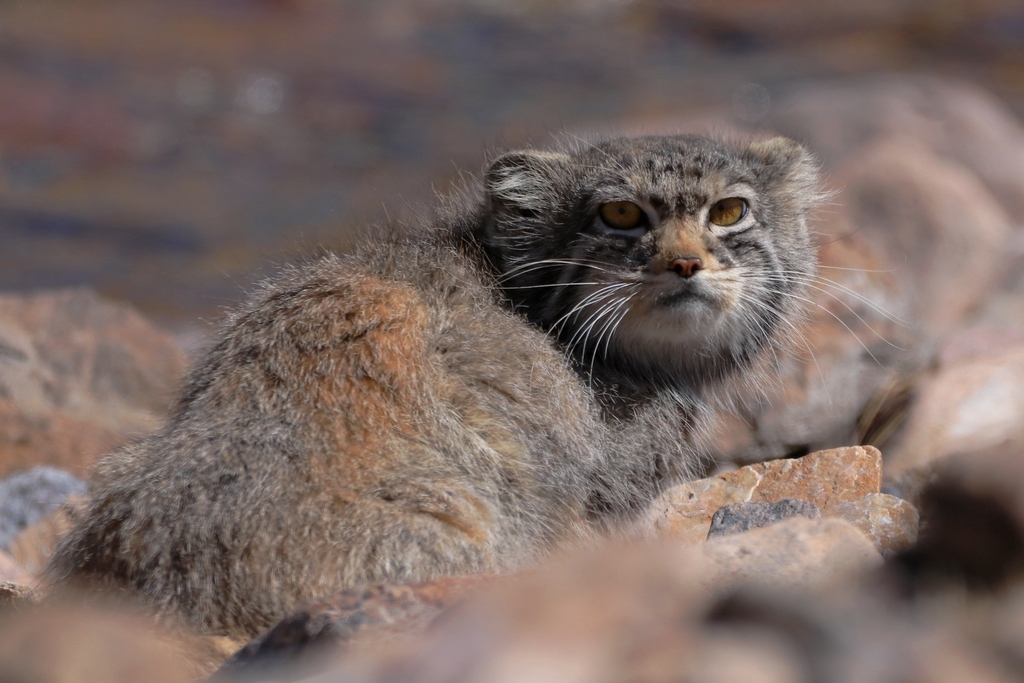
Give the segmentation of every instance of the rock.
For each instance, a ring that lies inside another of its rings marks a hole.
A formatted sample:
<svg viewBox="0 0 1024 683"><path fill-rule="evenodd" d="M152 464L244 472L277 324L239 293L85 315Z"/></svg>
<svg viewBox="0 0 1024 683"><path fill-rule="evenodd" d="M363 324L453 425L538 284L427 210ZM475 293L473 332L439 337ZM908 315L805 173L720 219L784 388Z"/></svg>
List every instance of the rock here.
<svg viewBox="0 0 1024 683"><path fill-rule="evenodd" d="M971 83L928 76L887 76L878 78L808 84L796 88L775 103L769 124L772 128L808 142L828 165L835 167L861 149L882 138L903 138L935 150L943 159L968 169L979 177L1012 215L1024 213L1024 188L1019 181L1024 175L1024 130L1015 116L991 94Z"/></svg>
<svg viewBox="0 0 1024 683"><path fill-rule="evenodd" d="M881 138L835 170L835 183L843 188L839 205L848 218L848 224L855 226L885 255L894 275L904 283L911 295L910 318L935 334L949 330L962 323L1002 283L1009 265L1008 245L1015 230L1005 209L970 169L938 155L928 146L903 138ZM971 273L970 278L950 277L954 273Z"/></svg>
<svg viewBox="0 0 1024 683"><path fill-rule="evenodd" d="M992 354L973 357L938 368L920 383L915 401L902 436L888 449L885 467L888 476L896 477L909 470L955 454L981 451L1007 441L1024 438L1024 344L1016 344Z"/></svg>
<svg viewBox="0 0 1024 683"><path fill-rule="evenodd" d="M366 683L385 680L419 682L436 681L558 681L562 683L598 683L684 680L699 652L692 628L707 600L701 583L704 572L700 554L678 543L661 542L622 547L618 545L579 555L501 581L454 608L428 632L415 640L392 643L383 650L355 650L344 655L321 680Z"/></svg>
<svg viewBox="0 0 1024 683"><path fill-rule="evenodd" d="M840 608L827 601L834 590L861 587L856 574L881 562L877 552L862 534L841 520L809 520L798 517L764 528L714 540L701 551L674 541L606 547L490 584L446 614L427 631L410 640L392 641L379 648L347 650L315 681L357 683L460 681L482 683L523 681L668 683L672 681L780 683L804 679L849 682L885 679L853 677L866 666L859 659L874 654L876 644L887 648L883 662L909 644L892 619L869 621L878 604L868 598ZM824 675L843 670L843 678ZM735 548L740 541L750 554ZM858 663L856 670L841 667ZM757 583L736 586L751 579Z"/></svg>
<svg viewBox="0 0 1024 683"><path fill-rule="evenodd" d="M833 513L854 525L872 541L883 557L889 558L899 552L909 549L917 541L919 528L919 514L916 508L906 500L882 493L871 493L858 501L841 503L834 508Z"/></svg>
<svg viewBox="0 0 1024 683"><path fill-rule="evenodd" d="M263 680L277 672L286 671L293 676L300 670L314 669L322 659L344 648L357 647L421 631L443 611L483 585L493 582L496 577L477 575L461 577L450 577L427 582L385 584L344 590L329 598L315 602L283 620L263 635L258 637L234 654L218 671L218 679L229 680L240 676L248 680Z"/></svg>
<svg viewBox="0 0 1024 683"><path fill-rule="evenodd" d="M71 471L77 476L85 477L90 464L99 456L115 449L125 441L125 437L118 429L106 426L90 419L72 417L61 412L39 413L26 411L13 402L0 397L0 476L35 466L41 463ZM149 428L133 427L139 433Z"/></svg>
<svg viewBox="0 0 1024 683"><path fill-rule="evenodd" d="M27 585L32 582L32 578L17 561L16 559L6 552L0 551L0 583L7 584L14 584Z"/></svg>
<svg viewBox="0 0 1024 683"><path fill-rule="evenodd" d="M33 606L39 602L40 598L39 594L30 585L20 580L15 581L0 581L0 613L6 610L13 609L20 609Z"/></svg>
<svg viewBox="0 0 1024 683"><path fill-rule="evenodd" d="M839 503L856 501L871 493L878 493L881 481L881 454L873 447L854 446L815 453L797 459L773 461L748 466L706 479L686 483L668 490L652 503L648 512L648 519L657 534L696 543L706 540L714 513L726 505L748 501L773 502L789 498L807 501L817 506L823 515L829 515Z"/></svg>
<svg viewBox="0 0 1024 683"><path fill-rule="evenodd" d="M0 481L0 549L8 549L15 537L24 529L52 513L72 495L84 493L86 487L85 483L65 471L46 466L39 466L26 471L13 474Z"/></svg>
<svg viewBox="0 0 1024 683"><path fill-rule="evenodd" d="M185 359L173 338L150 325L129 307L104 300L84 289L55 292L0 296L0 475L42 464L61 467L83 477L92 461L128 438L154 429L169 407L174 387L185 369Z"/></svg>
<svg viewBox="0 0 1024 683"><path fill-rule="evenodd" d="M907 470L895 477L888 475L884 476L881 492L905 500L916 508L920 509L922 493L927 486L935 481L937 475L935 462L927 465Z"/></svg>
<svg viewBox="0 0 1024 683"><path fill-rule="evenodd" d="M735 535L710 539L702 549L712 568L712 580L716 586L738 582L746 582L811 589L836 585L881 564L881 556L873 544L853 525L841 519L808 519L799 515L770 526Z"/></svg>
<svg viewBox="0 0 1024 683"><path fill-rule="evenodd" d="M25 529L14 538L9 547L10 553L25 571L36 576L41 573L53 552L60 537L71 529L86 500L83 495L71 497L62 505L41 520Z"/></svg>
<svg viewBox="0 0 1024 683"><path fill-rule="evenodd" d="M702 683L789 683L802 680L802 663L793 648L782 646L771 635L746 633L741 635L719 635L701 638L700 655L694 660L692 680Z"/></svg>
<svg viewBox="0 0 1024 683"><path fill-rule="evenodd" d="M770 525L795 516L802 516L813 520L821 516L816 505L807 501L792 499L785 499L772 503L750 501L727 505L714 512L707 539L735 534Z"/></svg>
<svg viewBox="0 0 1024 683"><path fill-rule="evenodd" d="M194 679L193 673L187 669L178 655L173 638L157 629L149 622L136 616L101 609L49 604L30 608L0 612L0 668L6 681L74 681L78 683L136 683L143 680L154 683L183 683Z"/></svg>
<svg viewBox="0 0 1024 683"><path fill-rule="evenodd" d="M1012 327L982 324L963 328L944 339L935 360L936 366L941 368L953 366L960 363L996 356L1024 346L1024 327Z"/></svg>
<svg viewBox="0 0 1024 683"><path fill-rule="evenodd" d="M935 474L920 493L921 534L917 545L896 558L895 567L902 567L905 573L903 580L918 590L934 590L934 585L954 584L959 591L964 587L983 592L1016 584L1024 585L1024 441L1002 445L980 452L950 458L935 464Z"/></svg>
<svg viewBox="0 0 1024 683"><path fill-rule="evenodd" d="M977 639L978 623L967 624L966 614L953 611L929 611L927 619L916 613L908 617L907 606L888 596L880 596L864 589L864 584L854 581L824 595L776 587L744 587L726 594L709 608L702 628L701 652L725 645L735 658L743 659L748 648L775 654L765 664L776 668L781 657L800 673L784 681L814 680L835 683L863 683L869 681L918 681L932 683L967 681L1000 683L1015 679L1007 674L1015 665L1011 658L998 658L988 646ZM721 667L723 654L711 661Z"/></svg>

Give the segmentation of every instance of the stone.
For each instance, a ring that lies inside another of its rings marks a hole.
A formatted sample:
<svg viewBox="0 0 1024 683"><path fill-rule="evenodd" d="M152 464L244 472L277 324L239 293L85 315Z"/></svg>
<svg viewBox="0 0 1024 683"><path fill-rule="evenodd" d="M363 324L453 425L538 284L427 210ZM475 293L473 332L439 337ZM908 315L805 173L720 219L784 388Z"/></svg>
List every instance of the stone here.
<svg viewBox="0 0 1024 683"><path fill-rule="evenodd" d="M313 669L319 660L342 649L356 647L422 631L434 619L446 609L464 599L467 595L494 581L496 577L480 575L448 577L426 582L384 584L345 590L325 599L314 602L284 620L236 652L219 670L218 676L225 678L244 677L273 670L289 670L292 676L297 669Z"/></svg>
<svg viewBox="0 0 1024 683"><path fill-rule="evenodd" d="M25 528L34 524L54 511L72 495L84 493L86 486L84 482L65 471L46 466L39 466L29 470L13 474L0 481L0 549L8 549L15 537Z"/></svg>
<svg viewBox="0 0 1024 683"><path fill-rule="evenodd" d="M882 138L872 143L835 170L835 182L843 188L841 209L849 225L856 226L886 257L893 276L900 280L910 295L911 311L901 317L922 325L931 334L945 333L961 324L1001 284L1008 271L1010 257L1008 246L1015 229L1006 210L971 170L934 152L931 147L906 138ZM954 273L972 273L970 278L950 277Z"/></svg>
<svg viewBox="0 0 1024 683"><path fill-rule="evenodd" d="M885 466L887 477L897 477L907 471L953 455L981 451L1008 441L1024 438L1024 344L1015 344L991 354L971 357L939 367L921 381L916 390L917 395L903 433L887 452Z"/></svg>
<svg viewBox="0 0 1024 683"><path fill-rule="evenodd" d="M849 579L881 565L882 558L872 542L852 524L841 519L812 519L796 516L775 524L743 533L710 539L702 548L710 566L708 582L718 587L739 582L808 589L838 586Z"/></svg>
<svg viewBox="0 0 1024 683"><path fill-rule="evenodd" d="M816 505L807 501L792 499L785 499L771 503L750 501L732 504L722 507L713 514L707 539L739 533L767 526L798 515L812 519L820 518L820 513Z"/></svg>
<svg viewBox="0 0 1024 683"><path fill-rule="evenodd" d="M1024 442L1015 442L964 455L951 457L936 463L934 475L920 493L921 534L917 544L897 558L896 566L904 570L903 581L920 590L934 590L934 585L953 584L959 591L964 586L977 591L1000 590L1013 585L1024 585Z"/></svg>
<svg viewBox="0 0 1024 683"><path fill-rule="evenodd" d="M991 94L972 82L926 76L891 76L805 85L793 89L773 105L769 125L774 129L807 141L828 165L835 167L861 149L882 138L904 138L933 149L945 160L970 169L1014 216L1024 212L1024 192L1019 179L1024 176L1024 131L1018 118Z"/></svg>
<svg viewBox="0 0 1024 683"><path fill-rule="evenodd" d="M32 578L17 561L14 557L4 551L0 551L0 583L7 583L26 585L32 583Z"/></svg>
<svg viewBox="0 0 1024 683"><path fill-rule="evenodd" d="M174 390L187 363L174 338L149 324L129 306L104 300L88 290L59 291L0 296L0 476L41 464L61 467L82 478L94 459L130 438L157 428L170 406Z"/></svg>
<svg viewBox="0 0 1024 683"><path fill-rule="evenodd" d="M52 554L60 537L71 529L86 500L84 494L71 497L62 505L45 517L21 531L10 544L9 552L24 570L35 577L41 573Z"/></svg>
<svg viewBox="0 0 1024 683"><path fill-rule="evenodd" d="M868 537L875 545L885 559L912 547L917 541L920 521L917 509L909 502L900 498L882 493L871 493L858 501L841 503L833 509L833 514L851 523Z"/></svg>
<svg viewBox="0 0 1024 683"><path fill-rule="evenodd" d="M138 616L90 607L50 603L23 609L0 611L0 668L6 681L74 681L78 683L136 683L143 680L153 683L184 683L195 679L194 673L187 668L180 657L173 637Z"/></svg>
<svg viewBox="0 0 1024 683"><path fill-rule="evenodd" d="M0 581L0 613L8 609L19 609L27 607L31 607L39 602L40 596L38 592L22 580L14 581Z"/></svg>
<svg viewBox="0 0 1024 683"><path fill-rule="evenodd" d="M714 512L727 505L749 501L774 502L789 498L804 500L816 505L823 515L829 515L839 503L856 501L871 493L878 493L881 482L881 453L871 446L855 446L818 452L796 459L779 460L751 465L706 479L685 483L667 490L652 503L648 510L648 519L656 534L698 543L706 539Z"/></svg>
<svg viewBox="0 0 1024 683"><path fill-rule="evenodd" d="M937 463L932 462L925 465L907 470L896 476L892 476L884 474L881 492L905 500L918 509L920 508L922 494L926 487L935 481L937 476Z"/></svg>
<svg viewBox="0 0 1024 683"><path fill-rule="evenodd" d="M381 681L477 681L481 683L521 681L557 681L561 683L609 683L620 681L646 682L684 680L700 650L693 628L707 600L701 581L705 568L699 553L679 543L657 542L623 546L618 544L560 559L543 567L513 576L485 588L444 615L431 629L411 641L393 641L381 649L360 649L347 652L317 681Z"/></svg>

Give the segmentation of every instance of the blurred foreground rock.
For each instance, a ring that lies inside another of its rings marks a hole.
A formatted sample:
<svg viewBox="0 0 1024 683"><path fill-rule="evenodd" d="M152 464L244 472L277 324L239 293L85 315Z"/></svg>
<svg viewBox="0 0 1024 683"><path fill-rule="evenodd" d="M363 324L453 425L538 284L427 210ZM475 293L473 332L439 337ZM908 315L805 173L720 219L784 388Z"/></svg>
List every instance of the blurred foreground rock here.
<svg viewBox="0 0 1024 683"><path fill-rule="evenodd" d="M159 630L148 619L114 610L58 604L25 609L0 611L0 679L12 683L138 683L142 681L154 683L185 683L195 678L184 664L171 636Z"/></svg>
<svg viewBox="0 0 1024 683"><path fill-rule="evenodd" d="M106 301L83 289L58 292L0 296L0 475L43 464L61 467L82 478L96 457L115 448L128 438L152 431L169 408L177 381L185 369L185 358L170 335L160 332L126 305Z"/></svg>
<svg viewBox="0 0 1024 683"><path fill-rule="evenodd" d="M464 599L466 595L500 579L496 577L477 575L445 578L427 582L388 584L345 590L329 598L315 602L289 617L235 653L218 672L219 679L271 680L279 673L293 677L298 671L312 669L340 650L358 649L363 642L374 644L413 634L423 630L446 609Z"/></svg>

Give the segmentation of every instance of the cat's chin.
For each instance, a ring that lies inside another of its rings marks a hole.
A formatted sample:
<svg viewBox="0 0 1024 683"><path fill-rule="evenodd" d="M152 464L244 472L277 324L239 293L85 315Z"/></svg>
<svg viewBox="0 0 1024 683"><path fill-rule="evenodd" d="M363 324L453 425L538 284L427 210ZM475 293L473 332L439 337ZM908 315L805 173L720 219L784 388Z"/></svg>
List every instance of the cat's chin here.
<svg viewBox="0 0 1024 683"><path fill-rule="evenodd" d="M705 345L711 339L717 336L725 321L726 314L719 302L690 296L666 302L659 301L656 305L633 310L625 316L616 331L616 339L629 348L649 347L658 348L686 347L691 350Z"/></svg>

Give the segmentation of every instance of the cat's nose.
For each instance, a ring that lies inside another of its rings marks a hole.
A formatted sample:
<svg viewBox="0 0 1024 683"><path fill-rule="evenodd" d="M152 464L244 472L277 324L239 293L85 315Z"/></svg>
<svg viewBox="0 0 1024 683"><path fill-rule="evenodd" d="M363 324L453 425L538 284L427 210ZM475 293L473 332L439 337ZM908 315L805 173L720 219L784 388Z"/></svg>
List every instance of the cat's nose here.
<svg viewBox="0 0 1024 683"><path fill-rule="evenodd" d="M691 256L687 256L674 259L669 265L669 269L677 273L680 277L687 278L691 277L698 271L704 268L702 261L698 258Z"/></svg>

